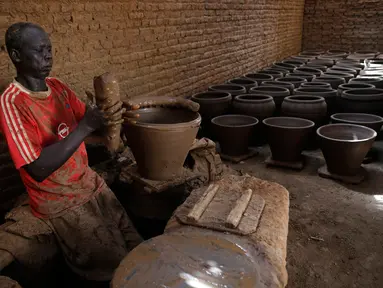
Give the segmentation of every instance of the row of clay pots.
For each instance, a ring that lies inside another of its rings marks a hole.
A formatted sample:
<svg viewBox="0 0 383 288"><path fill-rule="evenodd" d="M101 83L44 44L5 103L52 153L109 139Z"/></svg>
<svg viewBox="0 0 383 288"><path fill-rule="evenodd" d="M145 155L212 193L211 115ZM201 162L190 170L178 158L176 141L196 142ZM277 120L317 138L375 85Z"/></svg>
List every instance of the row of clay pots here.
<svg viewBox="0 0 383 288"><path fill-rule="evenodd" d="M307 146L310 137L316 129L316 133L319 137L319 143L327 164L327 168L330 173L342 176L353 176L358 174L361 165L365 157L369 151L383 123L383 118L378 116L366 114L336 114L332 116L333 122L339 124L328 124L315 129L315 122L306 119L291 117L273 117L264 119L262 122L266 129L266 136L272 155L272 160L280 163L289 164L294 164L301 161L301 153ZM255 126L260 122L255 117L240 115L224 115L212 119L220 146L223 154L235 156L242 155L248 153L248 143Z"/></svg>

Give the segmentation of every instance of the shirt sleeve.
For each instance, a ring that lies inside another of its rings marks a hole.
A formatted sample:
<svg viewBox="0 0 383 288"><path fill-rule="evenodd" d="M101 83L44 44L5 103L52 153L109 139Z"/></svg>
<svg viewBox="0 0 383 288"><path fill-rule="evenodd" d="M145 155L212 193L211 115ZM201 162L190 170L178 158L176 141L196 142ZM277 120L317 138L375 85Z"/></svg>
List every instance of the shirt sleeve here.
<svg viewBox="0 0 383 288"><path fill-rule="evenodd" d="M0 129L6 140L8 145L9 152L17 169L19 169L24 166L33 162L39 157L42 149L36 124L34 119L28 114L28 110L22 108L22 106L18 106L15 102L15 98L18 94L12 93L12 89L7 91L1 96L0 115Z"/></svg>

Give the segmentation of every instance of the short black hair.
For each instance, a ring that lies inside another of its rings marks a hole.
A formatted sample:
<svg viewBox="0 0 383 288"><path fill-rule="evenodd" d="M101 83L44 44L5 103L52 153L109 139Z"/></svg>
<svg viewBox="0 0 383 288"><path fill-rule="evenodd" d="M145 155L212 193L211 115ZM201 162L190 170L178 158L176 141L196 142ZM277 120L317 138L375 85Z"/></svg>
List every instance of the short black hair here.
<svg viewBox="0 0 383 288"><path fill-rule="evenodd" d="M28 22L17 22L19 23L12 24L7 30L5 36L5 42L8 53L10 53L12 49L14 49L18 50L21 48L22 44L22 33L25 29L30 28L36 28L41 30L44 31L44 29L40 26L36 24Z"/></svg>

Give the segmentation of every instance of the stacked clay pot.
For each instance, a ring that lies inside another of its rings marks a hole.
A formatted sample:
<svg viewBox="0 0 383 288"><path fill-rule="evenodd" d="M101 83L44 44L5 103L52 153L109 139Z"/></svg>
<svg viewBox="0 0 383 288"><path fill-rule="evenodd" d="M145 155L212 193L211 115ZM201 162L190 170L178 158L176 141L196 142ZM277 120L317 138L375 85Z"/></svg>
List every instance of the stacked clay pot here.
<svg viewBox="0 0 383 288"><path fill-rule="evenodd" d="M211 129L211 119L218 116L226 114L230 111L232 99L231 93L220 91L208 91L196 94L191 97L191 100L199 104L200 106L199 112L202 118L200 136L204 136L208 137L213 138L213 135Z"/></svg>
<svg viewBox="0 0 383 288"><path fill-rule="evenodd" d="M236 96L233 102L233 110L235 114L248 115L257 118L260 122L255 128L253 135L251 138L250 143L253 146L257 146L265 144L265 139L264 126L262 122L264 119L273 116L276 108L275 103L272 97L268 95L264 94L246 94L242 95Z"/></svg>

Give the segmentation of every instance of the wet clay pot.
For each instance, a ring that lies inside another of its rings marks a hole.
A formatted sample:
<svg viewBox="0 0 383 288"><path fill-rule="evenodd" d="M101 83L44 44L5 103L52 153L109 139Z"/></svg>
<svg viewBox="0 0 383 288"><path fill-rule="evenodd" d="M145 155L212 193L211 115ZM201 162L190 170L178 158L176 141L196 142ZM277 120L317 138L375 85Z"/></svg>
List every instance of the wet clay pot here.
<svg viewBox="0 0 383 288"><path fill-rule="evenodd" d="M300 87L301 84L304 83L308 82L305 78L297 77L288 76L288 77L279 78L274 81L281 82L283 82L292 83L296 89L297 88Z"/></svg>
<svg viewBox="0 0 383 288"><path fill-rule="evenodd" d="M246 88L243 86L235 84L223 84L219 85L214 85L209 87L209 90L212 91L217 91L226 92L230 93L232 97L234 97L241 94L245 94L246 92Z"/></svg>
<svg viewBox="0 0 383 288"><path fill-rule="evenodd" d="M231 156L239 156L244 155L248 153L248 149L251 137L254 131L255 126L258 124L258 120L254 117L243 115L222 115L212 119L212 125L216 138L220 144L221 152L226 155Z"/></svg>
<svg viewBox="0 0 383 288"><path fill-rule="evenodd" d="M208 91L193 95L191 98L192 101L199 103L200 107L199 112L202 117L202 127L200 136L204 136L212 138L211 127L211 119L215 117L220 115L227 114L230 110L231 105L232 101L232 97L230 93L226 92L214 91Z"/></svg>
<svg viewBox="0 0 383 288"><path fill-rule="evenodd" d="M294 72L299 73L311 74L316 76L318 77L322 75L322 70L310 67L311 66L303 66L305 67L300 67L295 69Z"/></svg>
<svg viewBox="0 0 383 288"><path fill-rule="evenodd" d="M326 54L331 55L349 55L350 53L349 51L336 49L331 49L327 51Z"/></svg>
<svg viewBox="0 0 383 288"><path fill-rule="evenodd" d="M313 82L322 82L329 83L332 87L333 89L337 89L339 85L344 84L346 83L345 79L340 77L330 76L321 76L314 79L313 78Z"/></svg>
<svg viewBox="0 0 383 288"><path fill-rule="evenodd" d="M290 91L287 88L279 86L259 86L261 87L256 87L251 89L250 92L253 93L259 93L268 95L272 96L276 106L276 115L279 115L280 111L280 108L284 98L290 95Z"/></svg>
<svg viewBox="0 0 383 288"><path fill-rule="evenodd" d="M379 133L382 127L383 123L383 118L379 116L371 114L357 113L339 113L331 115L331 119L332 123L343 123L359 125L365 126L374 130L378 133Z"/></svg>
<svg viewBox="0 0 383 288"><path fill-rule="evenodd" d="M341 96L342 93L347 90L358 89L370 89L375 88L373 85L365 83L346 83L348 84L343 84L339 86L337 91L338 91L337 95L340 96Z"/></svg>
<svg viewBox="0 0 383 288"><path fill-rule="evenodd" d="M310 133L314 128L314 122L305 119L289 117L273 117L263 120L263 123L266 127L268 144L269 144L273 160L283 162L297 162L301 160L301 153L306 147L308 143Z"/></svg>
<svg viewBox="0 0 383 288"><path fill-rule="evenodd" d="M189 150L197 134L201 121L201 117L198 113L183 109L175 109L157 108L148 108L136 110L136 112L139 116L137 123L129 123L124 126L124 131L127 136L128 144L131 149L137 163L139 174L144 178L163 181L176 178L182 171L183 165Z"/></svg>
<svg viewBox="0 0 383 288"><path fill-rule="evenodd" d="M272 65L273 68L279 68L287 70L290 72L293 72L296 67L297 69L297 66L295 65L290 64L281 62L277 62Z"/></svg>
<svg viewBox="0 0 383 288"><path fill-rule="evenodd" d="M273 76L268 74L258 73L248 73L250 74L246 74L245 77L253 80L257 82L258 86L264 81L269 81L273 80Z"/></svg>
<svg viewBox="0 0 383 288"><path fill-rule="evenodd" d="M377 88L383 88L383 77L372 77L364 76L360 76L357 78L352 79L351 78L350 83L365 83L374 85Z"/></svg>
<svg viewBox="0 0 383 288"><path fill-rule="evenodd" d="M374 130L363 126L351 124L330 124L320 127L317 131L320 141L320 146L326 162L328 171L333 174L343 176L354 176L358 174L362 163L365 157L372 146L377 134Z"/></svg>
<svg viewBox="0 0 383 288"><path fill-rule="evenodd" d="M285 82L269 81L265 81L263 82L262 82L261 86L277 86L287 88L290 92L290 94L293 94L295 88L293 84L291 83Z"/></svg>
<svg viewBox="0 0 383 288"><path fill-rule="evenodd" d="M332 89L330 84L329 83L321 82L311 82L309 83L303 83L301 84L301 88L323 88Z"/></svg>
<svg viewBox="0 0 383 288"><path fill-rule="evenodd" d="M258 146L262 145L266 143L266 138L264 128L264 126L261 121L266 118L273 116L276 108L275 103L272 97L264 94L248 94L236 96L233 102L233 109L235 114L248 115L257 118L260 122L255 128L252 136L250 140L250 146Z"/></svg>
<svg viewBox="0 0 383 288"><path fill-rule="evenodd" d="M319 58L314 60L313 60L307 63L307 66L315 65L316 66L326 66L327 68L332 67L335 63L336 62L332 59L327 59Z"/></svg>
<svg viewBox="0 0 383 288"><path fill-rule="evenodd" d="M339 99L340 105L339 107L341 112L354 113L362 113L375 114L383 117L383 89L374 89L353 89L344 91L341 95Z"/></svg>
<svg viewBox="0 0 383 288"><path fill-rule="evenodd" d="M246 88L246 92L247 92L253 87L257 87L258 85L256 81L251 79L242 77L243 78L237 78L227 81L229 82L227 83L240 85Z"/></svg>
<svg viewBox="0 0 383 288"><path fill-rule="evenodd" d="M283 102L281 108L283 117L284 116L302 118L310 120L314 122L318 125L322 125L326 121L327 115L327 106L326 102L324 98L319 96L305 95L295 95L286 97Z"/></svg>
<svg viewBox="0 0 383 288"><path fill-rule="evenodd" d="M353 74L338 72L340 71L333 71L329 70L322 75L326 77L329 76L333 76L343 78L347 84L353 77L354 79L354 75Z"/></svg>
<svg viewBox="0 0 383 288"><path fill-rule="evenodd" d="M283 73L278 71L273 70L269 69L271 70L263 70L259 72L263 74L268 74L272 76L273 78L274 79L284 77L284 75L287 73Z"/></svg>
<svg viewBox="0 0 383 288"><path fill-rule="evenodd" d="M327 104L327 107L328 115L334 114L336 112L337 106L336 107L337 101L336 103L337 90L325 88L312 88L300 87L302 88L295 89L295 95L305 95L320 96L324 98ZM310 83L314 83L316 82L312 82Z"/></svg>
<svg viewBox="0 0 383 288"><path fill-rule="evenodd" d="M286 74L286 77L297 77L306 79L308 81L301 83L300 87L303 83L311 82L315 77L316 76L312 74L298 73L300 71L293 71L295 72Z"/></svg>

